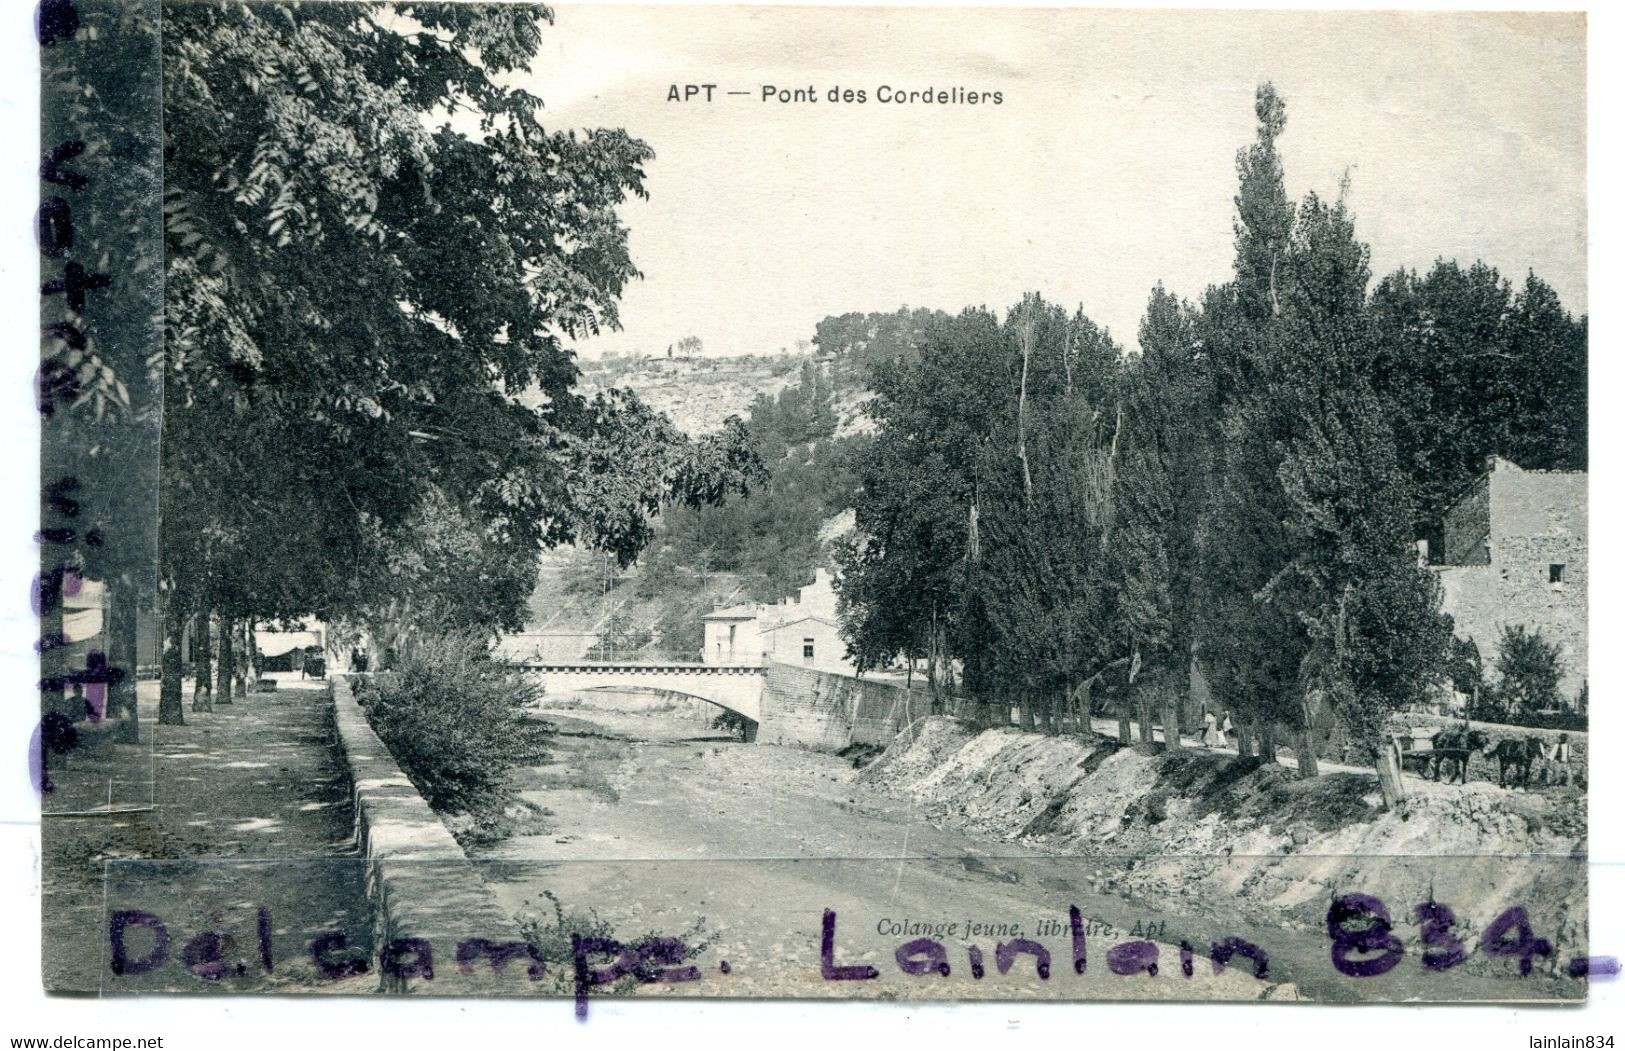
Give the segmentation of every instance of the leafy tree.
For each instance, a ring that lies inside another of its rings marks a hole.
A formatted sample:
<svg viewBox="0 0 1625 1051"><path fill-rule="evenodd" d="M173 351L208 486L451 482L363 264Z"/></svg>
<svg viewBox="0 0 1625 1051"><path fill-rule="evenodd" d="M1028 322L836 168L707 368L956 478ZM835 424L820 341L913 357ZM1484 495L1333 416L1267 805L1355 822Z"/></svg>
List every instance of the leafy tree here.
<svg viewBox="0 0 1625 1051"><path fill-rule="evenodd" d="M1082 716L1063 704L1126 644L1113 629L1116 611L1110 556L1114 539L1117 414L1111 403L1121 354L1107 335L1079 312L1075 316L1030 294L1007 314L998 350L1015 380L976 465L980 536L963 573L962 600L977 615L961 618L967 629L956 637L955 652L965 662L967 682L995 682L1014 691L1023 724L1057 731L1062 717Z"/></svg>
<svg viewBox="0 0 1625 1051"><path fill-rule="evenodd" d="M875 368L877 395L866 408L880 429L862 464L863 482L856 508L859 539L843 552L840 598L844 629L853 655L865 666L898 656L926 655L929 680L939 689L954 660L963 663L966 686L999 698L1013 694L1027 724L1058 728L1063 698L1094 673L1102 657L1111 605L1104 552L1111 532L1114 413L1109 410L1120 354L1107 333L1090 322L1029 295L999 324L987 311L969 311L929 332L917 358L897 357Z"/></svg>
<svg viewBox="0 0 1625 1051"><path fill-rule="evenodd" d="M37 392L41 421L41 561L38 593L43 702L53 708L69 676L95 671L66 665L60 593L74 575L104 583L109 597L104 642L109 713L122 713L123 740L139 740L136 700L137 619L156 599L158 422L162 414L161 364L151 350L160 343L162 266L156 206L164 170L155 100L161 80L154 9L147 4L82 3L55 8L72 19L41 18L41 205L38 215L42 289L42 340ZM70 273L89 283L73 292Z"/></svg>
<svg viewBox="0 0 1625 1051"><path fill-rule="evenodd" d="M1261 755L1273 757L1272 727L1281 723L1295 729L1302 775L1315 772L1308 697L1316 691L1330 699L1339 718L1374 754L1385 711L1421 697L1437 676L1449 633L1437 610L1437 583L1414 560L1409 479L1400 468L1385 404L1370 379L1379 344L1366 310L1367 254L1343 205L1310 195L1300 207L1287 206L1273 143L1285 125L1285 107L1268 84L1258 92L1259 141L1241 154L1237 270L1232 292L1211 294L1205 321L1223 374L1225 399L1219 482L1203 528L1206 602L1202 649L1223 689L1258 733Z"/></svg>
<svg viewBox="0 0 1625 1051"><path fill-rule="evenodd" d="M828 316L817 324L812 343L818 347L820 355L833 357L835 370L854 380L864 380L875 365L898 358L916 357L928 330L949 317L939 311L904 306L893 312L864 314L853 312L837 316Z"/></svg>
<svg viewBox="0 0 1625 1051"><path fill-rule="evenodd" d="M1115 490L1119 538L1115 548L1121 591L1119 610L1131 658L1142 662L1145 690L1161 696L1166 741L1178 747L1178 703L1187 693L1197 607L1197 586L1200 567L1197 526L1206 496L1210 453L1216 437L1209 413L1211 379L1198 335L1199 318L1193 306L1166 292L1160 284L1153 290L1139 334L1140 354L1128 359L1121 384L1123 413ZM1142 734L1148 733L1149 713L1142 711Z"/></svg>
<svg viewBox="0 0 1625 1051"><path fill-rule="evenodd" d="M1497 675L1495 686L1496 700L1509 717L1530 716L1540 711L1560 708L1562 703L1559 685L1564 666L1560 645L1546 640L1537 628L1532 630L1520 624L1506 626L1499 641L1499 652L1495 662Z"/></svg>
<svg viewBox="0 0 1625 1051"><path fill-rule="evenodd" d="M1496 270L1480 261L1467 268L1441 259L1424 278L1403 269L1383 279L1372 293L1371 311L1379 330L1377 356L1370 371L1379 394L1391 404L1395 440L1401 464L1415 485L1419 533L1438 542L1441 515L1480 472L1488 455L1504 455L1531 469L1584 469L1586 465L1586 319L1574 320L1561 306L1552 290L1532 274L1517 295Z"/></svg>
<svg viewBox="0 0 1625 1051"><path fill-rule="evenodd" d="M1474 641L1451 636L1447 658L1446 673L1454 689L1470 698L1476 698L1484 686L1484 669L1479 649Z"/></svg>
<svg viewBox="0 0 1625 1051"><path fill-rule="evenodd" d="M711 499L739 481L744 463L726 441L681 449L672 429L625 395L585 400L571 389L578 371L565 341L617 324L616 300L635 272L615 208L640 193L648 147L619 130L547 132L538 120L539 100L501 80L533 59L551 13L546 8L401 3L281 6L172 4L165 34L168 402L164 451L166 633L176 637L189 610L211 607L230 620L308 612L331 619L363 615L415 594L399 580L478 559L503 580L490 600L418 595L412 606L433 622L503 624L538 547L583 538L628 560L648 538L647 520L664 497ZM165 718L178 721L178 666L164 677ZM540 410L518 404L516 394L539 390ZM455 518L430 523L446 507Z"/></svg>
<svg viewBox="0 0 1625 1051"><path fill-rule="evenodd" d="M916 361L898 357L876 364L872 374L875 395L864 408L880 432L858 462L859 488L854 506L858 540L842 552L839 595L843 634L860 668L875 667L898 655L926 658L932 689L938 689L948 668L950 634L969 625L957 623L959 585L981 515L974 471L999 417L1007 417L1016 381L1008 357L988 353L1003 343L998 321L986 309L974 309L929 331Z"/></svg>
<svg viewBox="0 0 1625 1051"><path fill-rule="evenodd" d="M749 407L750 430L761 458L771 463L786 459L794 447L831 438L836 433L835 393L831 376L815 362L807 361L802 364L797 381L774 395L758 394Z"/></svg>
<svg viewBox="0 0 1625 1051"><path fill-rule="evenodd" d="M1291 557L1285 524L1289 512L1277 474L1282 442L1292 434L1292 406L1271 394L1290 393L1279 375L1284 332L1280 323L1296 210L1286 195L1276 140L1285 127L1285 105L1267 83L1256 96L1257 140L1237 155L1238 180L1235 277L1227 286L1208 291L1200 324L1202 343L1213 359L1213 404L1220 421L1220 439L1215 450L1212 494L1199 523L1199 547L1203 570L1199 582L1198 653L1210 680L1234 712L1245 753L1254 732L1265 758L1272 757L1271 727L1294 712L1298 673L1307 651L1307 639L1295 615L1282 604L1259 602L1259 595Z"/></svg>

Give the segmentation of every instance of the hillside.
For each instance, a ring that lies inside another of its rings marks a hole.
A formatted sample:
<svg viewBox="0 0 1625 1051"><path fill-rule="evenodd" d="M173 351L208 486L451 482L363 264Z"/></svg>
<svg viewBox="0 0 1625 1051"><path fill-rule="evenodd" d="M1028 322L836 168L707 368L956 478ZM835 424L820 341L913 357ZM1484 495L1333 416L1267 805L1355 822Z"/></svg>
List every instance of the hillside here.
<svg viewBox="0 0 1625 1051"><path fill-rule="evenodd" d="M610 356L582 362L581 390L588 395L611 388L630 390L654 409L667 415L680 430L695 437L718 429L729 415L746 416L753 400L760 395L775 396L796 379L802 364L813 359L807 353L713 357Z"/></svg>
<svg viewBox="0 0 1625 1051"><path fill-rule="evenodd" d="M668 656L699 652L702 615L718 605L748 600L775 601L811 580L815 567L834 568L836 546L853 525L852 500L858 484L858 464L875 428L864 412L872 369L880 362L913 354L928 327L944 316L931 311L904 308L887 314L829 316L817 324L815 338L798 352L709 358L700 353L661 355L610 355L581 362L580 389L588 395L611 388L630 391L692 437L715 431L732 414L745 418L768 477L744 496L733 495L714 508L670 508L657 520L655 540L633 568L618 570L587 551L550 552L543 560L525 638L513 637L508 648L555 657L575 657L613 637L618 653L634 647Z"/></svg>

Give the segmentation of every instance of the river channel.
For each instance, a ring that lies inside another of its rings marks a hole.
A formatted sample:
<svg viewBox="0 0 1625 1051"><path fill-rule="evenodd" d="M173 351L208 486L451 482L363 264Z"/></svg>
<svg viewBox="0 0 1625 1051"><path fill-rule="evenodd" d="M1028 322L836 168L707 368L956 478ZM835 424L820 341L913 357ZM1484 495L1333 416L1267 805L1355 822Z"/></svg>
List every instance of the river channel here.
<svg viewBox="0 0 1625 1051"><path fill-rule="evenodd" d="M1126 862L1042 853L1020 843L978 839L926 823L911 804L862 784L848 759L791 747L745 743L709 726L707 708L595 692L551 697L535 714L557 730L552 762L522 772L522 796L548 811L545 832L515 836L478 857L488 881L511 911L553 916L555 900L575 927L588 918L623 941L658 933L706 947L693 960L700 978L683 984L639 986L639 994L928 999L1496 999L1539 992L1498 979L1428 974L1415 965L1357 984L1332 970L1325 933L1250 925L1218 906L1190 915L1101 886L1102 871ZM1243 956L1214 976L1205 947L1234 936L1264 947L1271 961L1264 981ZM1158 974L1116 975L1107 961L1112 946L1142 939L1158 944ZM900 946L922 936L942 943L949 972L906 973L896 954ZM826 980L820 968L826 910L835 912L834 964L871 967L879 973L872 980ZM1036 942L1050 954L1048 978L1039 977L1036 954L1016 952L1002 974L996 947L1021 939ZM1079 909L1087 965L1078 974L1069 910ZM1192 976L1182 974L1180 941L1199 947Z"/></svg>

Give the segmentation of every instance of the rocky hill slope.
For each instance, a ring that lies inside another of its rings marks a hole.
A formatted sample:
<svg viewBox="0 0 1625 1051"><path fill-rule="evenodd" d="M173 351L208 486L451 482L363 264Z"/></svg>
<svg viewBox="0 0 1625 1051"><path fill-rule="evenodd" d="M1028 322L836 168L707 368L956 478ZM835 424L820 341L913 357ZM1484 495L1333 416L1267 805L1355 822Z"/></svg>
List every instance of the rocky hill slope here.
<svg viewBox="0 0 1625 1051"><path fill-rule="evenodd" d="M802 364L811 358L805 353L723 357L608 357L582 362L581 389L588 394L612 388L630 390L652 408L667 415L679 429L694 437L717 430L729 415L747 416L750 404L759 394L775 395L795 380Z"/></svg>

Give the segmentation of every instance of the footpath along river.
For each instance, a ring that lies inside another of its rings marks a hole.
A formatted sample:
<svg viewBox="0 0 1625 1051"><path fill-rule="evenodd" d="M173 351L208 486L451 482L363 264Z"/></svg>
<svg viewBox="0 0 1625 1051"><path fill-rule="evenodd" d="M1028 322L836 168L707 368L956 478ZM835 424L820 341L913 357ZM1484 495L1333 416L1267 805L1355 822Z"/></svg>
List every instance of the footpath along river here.
<svg viewBox="0 0 1625 1051"><path fill-rule="evenodd" d="M627 696L592 693L551 697L535 714L558 729L552 763L522 772L523 798L551 812L546 833L518 835L477 856L488 880L510 911L532 910L552 920L551 893L567 915L593 915L624 941L657 933L708 946L695 960L701 978L684 984L639 986L639 994L937 999L1256 999L1375 1000L1540 998L1552 994L1537 978L1426 971L1411 951L1401 966L1375 978L1352 979L1333 970L1326 933L1252 925L1218 907L1176 909L1100 888L1100 876L1124 876L1123 860L1045 854L1019 843L976 839L927 824L909 803L859 783L849 760L795 748L740 742L706 724L705 711ZM819 973L824 910L836 912L835 964L872 966L880 973L870 981L827 981ZM1115 975L1107 964L1111 947L1143 937L1158 944L1158 974ZM950 973L905 974L895 956L899 946L926 935L943 944ZM1270 956L1268 980L1254 978L1252 961L1238 955L1221 975L1212 975L1208 946L1234 936L1257 944ZM1051 956L1048 979L1039 979L1034 955L1017 954L1001 974L995 948L1021 937L1041 944ZM1069 919L1070 906L1078 907L1086 936L1087 967L1077 975ZM1198 947L1193 977L1182 976L1180 940ZM983 977L973 975L971 945L982 954Z"/></svg>

